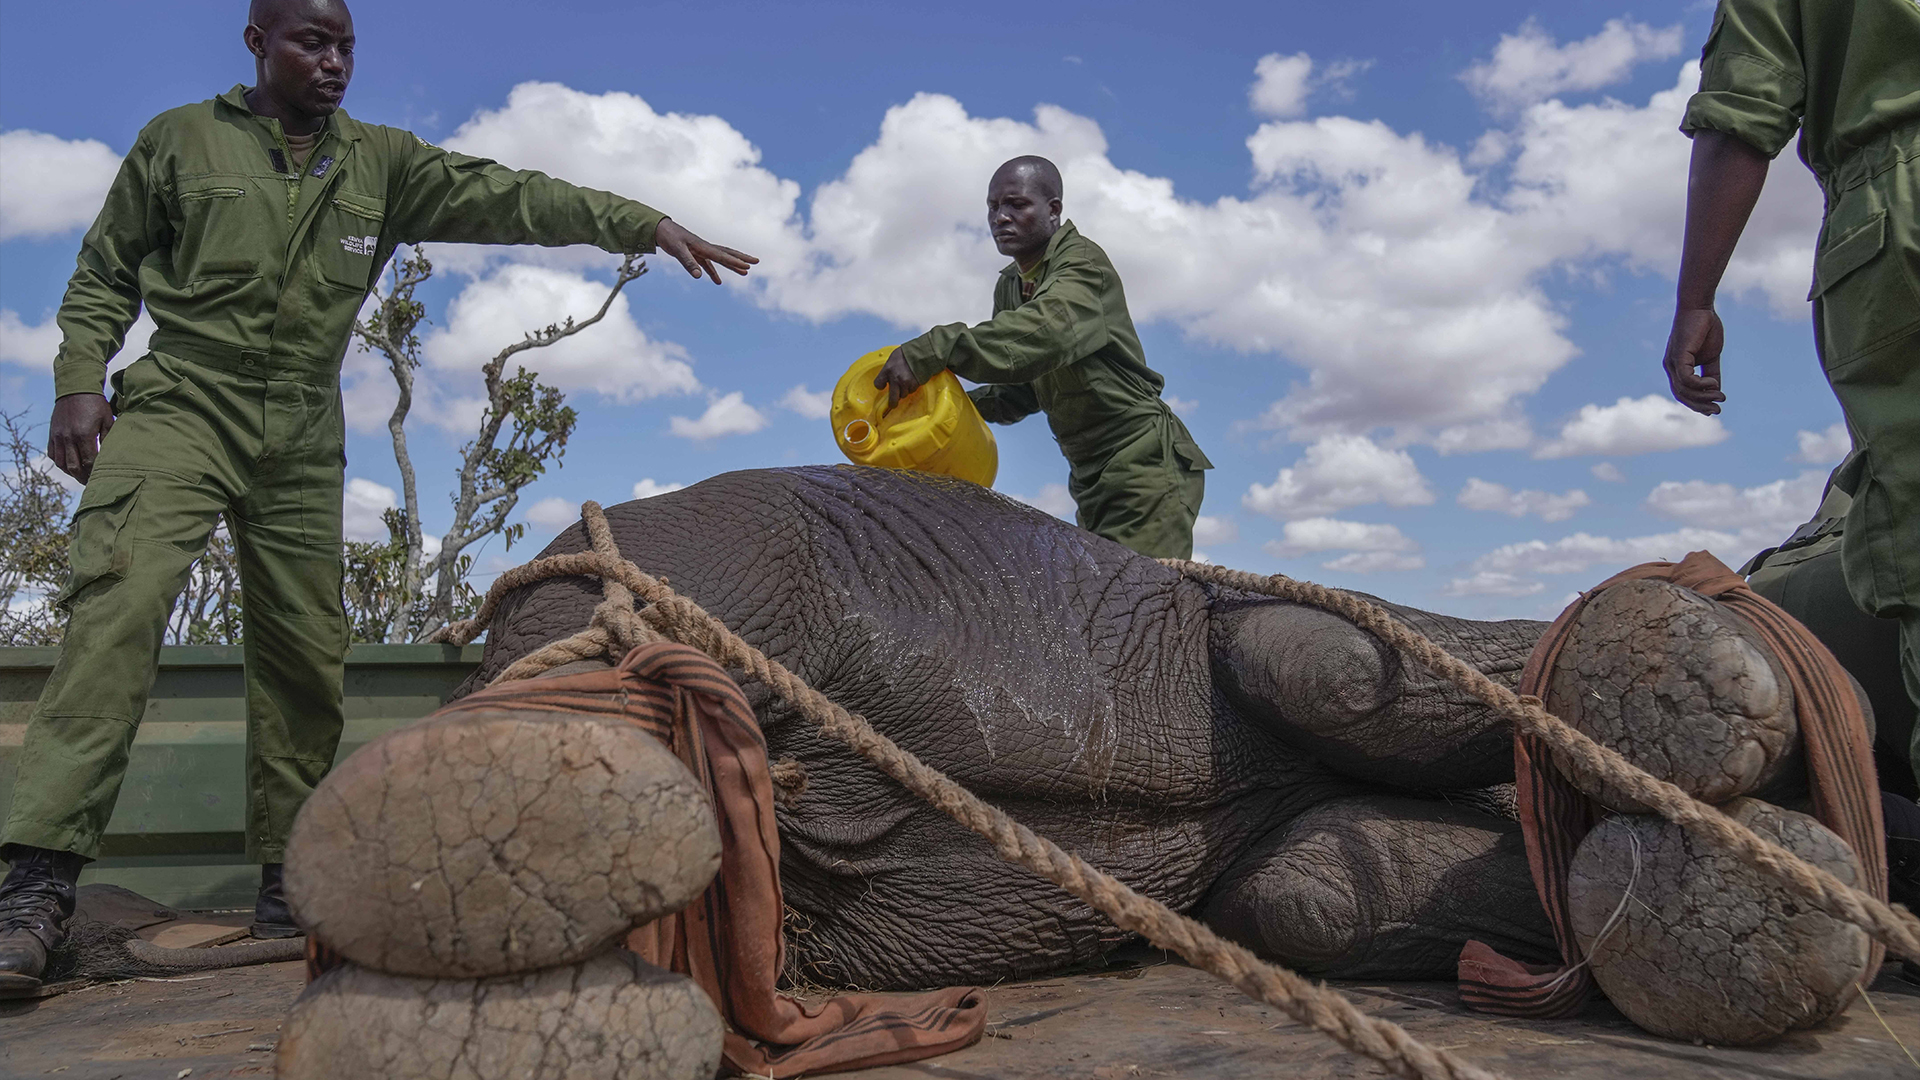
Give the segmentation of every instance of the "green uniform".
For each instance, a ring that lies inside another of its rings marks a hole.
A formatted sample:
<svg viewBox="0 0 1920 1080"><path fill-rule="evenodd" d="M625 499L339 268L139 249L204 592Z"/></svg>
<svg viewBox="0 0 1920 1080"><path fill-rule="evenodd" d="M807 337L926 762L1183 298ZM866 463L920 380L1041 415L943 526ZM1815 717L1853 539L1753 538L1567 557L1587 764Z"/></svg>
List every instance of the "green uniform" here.
<svg viewBox="0 0 1920 1080"><path fill-rule="evenodd" d="M1854 498L1845 525L1843 560L1847 583L1857 605L1872 615L1900 620L1902 667L1908 695L1920 703L1920 4L1913 0L1721 0L1702 58L1701 90L1690 101L1682 130L1717 129L1734 135L1772 157L1800 130L1800 155L1825 189L1826 207L1811 288L1818 350L1859 452L1836 482ZM1920 743L1914 744L1914 765L1920 769Z"/></svg>
<svg viewBox="0 0 1920 1080"><path fill-rule="evenodd" d="M342 601L341 528L344 428L338 385L341 363L360 304L397 244L430 241L593 245L615 252L650 251L660 214L636 202L431 146L407 132L332 115L303 165L293 163L279 122L252 114L239 85L219 98L163 113L138 136L85 240L58 317L64 340L54 366L57 395L100 392L106 366L144 303L158 327L146 356L115 377L116 423L104 441L76 513L70 551L72 576L59 601L72 614L60 660L30 720L3 840L94 856L113 807L173 604L222 513L231 524L241 567L248 710L247 849L256 861L279 862L294 813L331 763L342 727L342 676L349 636Z"/></svg>
<svg viewBox="0 0 1920 1080"><path fill-rule="evenodd" d="M1914 734L1915 706L1907 697L1901 673L1899 627L1895 621L1868 616L1853 602L1844 577L1843 552L1845 521L1852 499L1831 481L1817 513L1779 546L1760 552L1741 571L1756 592L1786 610L1810 630L1853 676L1871 703L1876 735L1874 749L1883 788L1909 794L1916 790L1908 760Z"/></svg>
<svg viewBox="0 0 1920 1080"><path fill-rule="evenodd" d="M1213 466L1160 396L1165 379L1146 365L1142 348L1128 313L1121 281L1103 249L1081 235L1069 220L1055 232L1023 298L1023 278L1016 263L1002 270L994 293L994 317L987 323L941 325L900 347L915 376L923 381L945 368L982 386L969 393L987 421L1010 424L1042 410L1070 466L1069 490L1076 502L1078 525L1152 557L1190 558L1193 526L1204 494L1204 471Z"/></svg>

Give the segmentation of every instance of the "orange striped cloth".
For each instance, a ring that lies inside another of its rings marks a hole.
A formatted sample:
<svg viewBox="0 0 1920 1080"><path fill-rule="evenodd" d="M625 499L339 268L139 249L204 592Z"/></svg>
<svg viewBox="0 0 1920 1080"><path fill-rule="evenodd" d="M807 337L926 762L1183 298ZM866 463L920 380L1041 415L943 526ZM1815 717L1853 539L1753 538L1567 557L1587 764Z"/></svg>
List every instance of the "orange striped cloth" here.
<svg viewBox="0 0 1920 1080"><path fill-rule="evenodd" d="M1663 579L1724 604L1755 631L1784 669L1794 695L1816 818L1850 844L1864 871L1862 887L1884 901L1887 887L1885 835L1866 719L1846 673L1825 646L1791 616L1750 589L1744 579L1707 552L1693 552L1680 563L1650 562L1619 573L1578 598L1560 615L1533 649L1521 678L1519 693L1543 698L1555 664L1581 611L1595 595L1613 585L1630 580ZM1525 1017L1562 1017L1580 1010L1594 985L1572 930L1567 890L1567 872L1580 841L1608 812L1573 786L1553 764L1546 743L1515 732L1515 762L1519 815L1532 875L1564 962L1541 967L1507 958L1478 940L1466 942L1457 965L1462 1002L1475 1011ZM1873 944L1867 979L1877 973L1884 949Z"/></svg>
<svg viewBox="0 0 1920 1080"><path fill-rule="evenodd" d="M916 1061L972 1045L985 1032L985 997L975 988L953 988L914 995L856 994L806 1004L776 989L784 965L783 904L779 873L779 845L766 745L750 707L733 681L706 654L676 643L638 646L615 669L501 684L450 704L436 716L497 707L623 717L663 741L709 791L723 841L722 868L701 898L684 910L631 931L625 946L652 964L691 976L713 1000L728 1024L724 1062L733 1071L778 1079ZM310 944L310 958L326 950Z"/></svg>

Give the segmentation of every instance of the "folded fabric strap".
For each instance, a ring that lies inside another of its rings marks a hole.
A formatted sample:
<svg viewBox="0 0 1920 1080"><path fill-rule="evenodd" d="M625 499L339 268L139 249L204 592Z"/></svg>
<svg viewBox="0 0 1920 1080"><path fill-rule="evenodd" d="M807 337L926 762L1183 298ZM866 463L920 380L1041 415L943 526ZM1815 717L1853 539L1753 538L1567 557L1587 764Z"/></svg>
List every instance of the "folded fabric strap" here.
<svg viewBox="0 0 1920 1080"><path fill-rule="evenodd" d="M708 656L683 644L655 643L634 648L615 669L502 683L450 704L436 716L495 707L621 717L660 739L706 785L724 844L720 871L701 898L684 910L632 930L625 946L651 964L688 975L712 998L728 1025L724 1058L730 1070L778 1079L916 1061L969 1046L985 1032L986 1008L983 996L974 988L953 988L914 995L845 995L809 1004L776 990L784 966L783 902L779 876L779 843L766 745L750 707L732 679ZM310 944L310 971L325 964L325 945Z"/></svg>
<svg viewBox="0 0 1920 1080"><path fill-rule="evenodd" d="M1664 580L1722 603L1749 626L1783 668L1794 695L1816 818L1851 846L1864 871L1860 887L1883 900L1887 897L1885 837L1866 720L1845 670L1805 627L1747 586L1745 580L1707 552L1693 552L1679 563L1653 562L1630 568L1580 596L1560 615L1536 645L1523 672L1518 693L1544 698L1554 667L1584 606L1604 589L1629 580ZM1505 957L1479 940L1466 942L1457 965L1462 1002L1476 1011L1512 1016L1564 1017L1581 1009L1594 984L1573 932L1567 889L1568 870L1580 841L1609 812L1581 792L1555 768L1546 743L1516 732L1514 753L1519 817L1534 883L1562 956L1561 966L1530 965ZM1880 966L1885 948L1874 941L1867 969L1869 981Z"/></svg>

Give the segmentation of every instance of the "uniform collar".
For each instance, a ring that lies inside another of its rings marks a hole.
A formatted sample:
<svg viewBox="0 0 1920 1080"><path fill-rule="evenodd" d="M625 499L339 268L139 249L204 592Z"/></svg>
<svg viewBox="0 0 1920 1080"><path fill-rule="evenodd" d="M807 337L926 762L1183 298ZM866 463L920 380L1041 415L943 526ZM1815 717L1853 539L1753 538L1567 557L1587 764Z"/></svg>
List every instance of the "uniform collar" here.
<svg viewBox="0 0 1920 1080"><path fill-rule="evenodd" d="M270 127L278 127L278 120L254 113L246 102L245 95L250 88L245 83L237 83L228 91L218 96L216 100L236 109L242 114ZM357 134L352 134L354 126L344 109L337 109L335 113L328 117L316 134L321 135L332 133L344 138L358 138Z"/></svg>
<svg viewBox="0 0 1920 1080"><path fill-rule="evenodd" d="M1051 237L1039 265L1041 269L1036 281L1045 279L1047 265L1057 253L1062 244L1071 238L1077 236L1077 231L1072 221L1069 219L1064 221ZM1017 261L1012 261L1002 270L1002 275L1018 279L1022 274Z"/></svg>

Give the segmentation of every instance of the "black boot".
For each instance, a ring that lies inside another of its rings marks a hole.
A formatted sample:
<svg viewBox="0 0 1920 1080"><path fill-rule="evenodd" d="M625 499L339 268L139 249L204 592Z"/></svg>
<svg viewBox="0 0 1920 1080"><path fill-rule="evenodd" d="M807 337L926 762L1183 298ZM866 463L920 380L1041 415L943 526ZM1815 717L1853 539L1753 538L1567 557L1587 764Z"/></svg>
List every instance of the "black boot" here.
<svg viewBox="0 0 1920 1080"><path fill-rule="evenodd" d="M78 875L87 860L77 854L22 845L10 845L6 854L11 867L0 887L0 998L31 995L39 990L49 954L65 940L68 921L75 911Z"/></svg>
<svg viewBox="0 0 1920 1080"><path fill-rule="evenodd" d="M274 939L300 936L304 933L294 920L283 893L283 863L269 863L262 866L261 884L256 900L255 919L250 928L251 937L261 939Z"/></svg>

